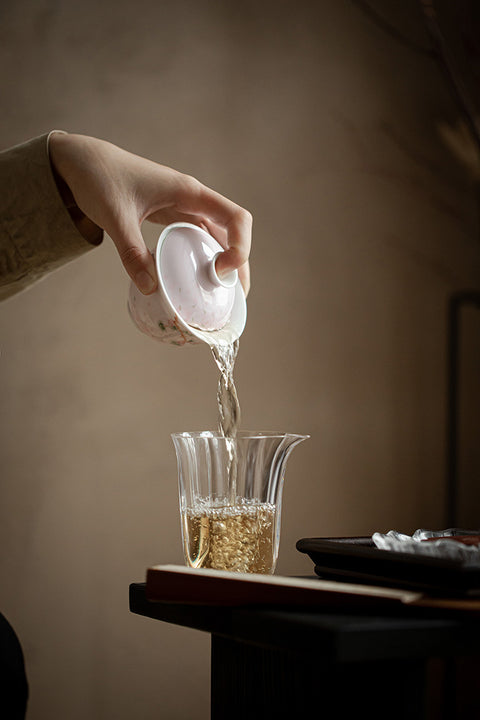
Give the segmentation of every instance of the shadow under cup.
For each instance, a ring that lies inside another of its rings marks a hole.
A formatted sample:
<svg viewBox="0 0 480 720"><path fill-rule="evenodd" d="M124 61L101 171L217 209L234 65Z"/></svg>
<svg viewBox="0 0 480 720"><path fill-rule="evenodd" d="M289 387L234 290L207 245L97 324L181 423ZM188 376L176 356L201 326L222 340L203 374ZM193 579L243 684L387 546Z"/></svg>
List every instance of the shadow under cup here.
<svg viewBox="0 0 480 720"><path fill-rule="evenodd" d="M235 438L226 438L218 431L172 433L178 464L179 491L183 546L186 565L196 568L209 568L246 573L273 574L277 563L280 535L281 505L286 462L294 447L309 436L271 432L239 432Z"/></svg>

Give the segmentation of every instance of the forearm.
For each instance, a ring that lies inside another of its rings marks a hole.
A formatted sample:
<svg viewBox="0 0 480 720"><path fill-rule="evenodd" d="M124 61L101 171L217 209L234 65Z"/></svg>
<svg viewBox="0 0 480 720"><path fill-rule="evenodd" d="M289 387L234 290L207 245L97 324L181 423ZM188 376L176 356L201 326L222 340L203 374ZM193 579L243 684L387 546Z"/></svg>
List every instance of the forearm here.
<svg viewBox="0 0 480 720"><path fill-rule="evenodd" d="M44 135L0 153L0 300L20 291L44 275L87 251L101 242L104 233L79 211L72 198L68 198L68 188L62 186L61 177L56 176L49 157L49 135Z"/></svg>

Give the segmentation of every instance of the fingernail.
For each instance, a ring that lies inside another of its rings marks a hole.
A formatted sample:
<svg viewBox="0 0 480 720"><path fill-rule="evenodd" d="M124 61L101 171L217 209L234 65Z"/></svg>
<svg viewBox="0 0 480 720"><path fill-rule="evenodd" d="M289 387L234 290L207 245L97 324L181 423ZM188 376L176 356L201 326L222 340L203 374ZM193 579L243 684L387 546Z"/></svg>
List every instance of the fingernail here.
<svg viewBox="0 0 480 720"><path fill-rule="evenodd" d="M138 289L144 294L149 294L154 291L156 285L156 281L149 273L145 271L140 271L135 277L135 283Z"/></svg>

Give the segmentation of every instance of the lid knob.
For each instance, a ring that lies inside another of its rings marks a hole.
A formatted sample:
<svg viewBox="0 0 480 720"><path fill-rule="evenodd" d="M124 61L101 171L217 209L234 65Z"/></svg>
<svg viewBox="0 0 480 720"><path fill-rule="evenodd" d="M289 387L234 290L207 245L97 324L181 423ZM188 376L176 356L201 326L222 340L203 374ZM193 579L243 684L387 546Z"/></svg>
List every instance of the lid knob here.
<svg viewBox="0 0 480 720"><path fill-rule="evenodd" d="M209 265L208 271L209 277L213 285L221 286L228 289L235 287L238 280L238 273L236 269L220 277L216 270L216 262L218 257L222 254L223 250L216 253L213 257Z"/></svg>

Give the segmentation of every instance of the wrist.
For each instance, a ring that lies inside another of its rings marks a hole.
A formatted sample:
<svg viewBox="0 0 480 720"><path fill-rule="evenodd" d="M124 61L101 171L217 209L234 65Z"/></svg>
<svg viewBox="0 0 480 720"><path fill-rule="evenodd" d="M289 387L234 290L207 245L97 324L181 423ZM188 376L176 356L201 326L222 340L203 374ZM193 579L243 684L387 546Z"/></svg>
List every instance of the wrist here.
<svg viewBox="0 0 480 720"><path fill-rule="evenodd" d="M84 214L77 204L72 191L66 179L68 163L68 149L70 142L68 134L63 131L52 131L49 136L48 141L48 150L52 172L58 191L64 205L77 229L84 238L90 243L96 245L100 244L103 238L103 230Z"/></svg>

